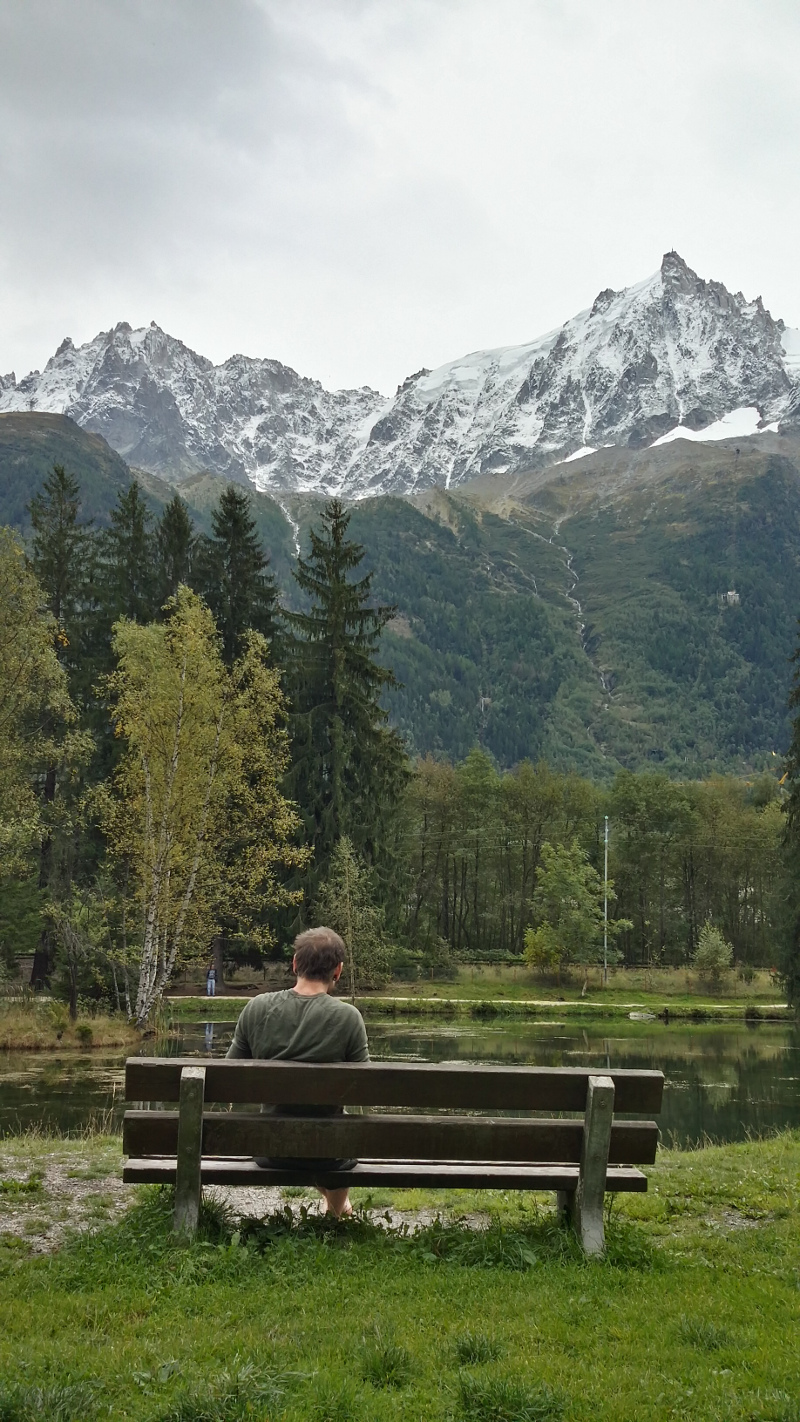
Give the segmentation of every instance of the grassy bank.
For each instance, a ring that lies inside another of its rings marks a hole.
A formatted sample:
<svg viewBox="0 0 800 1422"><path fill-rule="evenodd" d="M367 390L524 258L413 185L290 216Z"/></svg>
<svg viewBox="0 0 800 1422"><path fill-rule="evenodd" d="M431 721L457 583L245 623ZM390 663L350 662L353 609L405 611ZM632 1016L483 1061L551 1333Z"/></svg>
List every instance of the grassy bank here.
<svg viewBox="0 0 800 1422"><path fill-rule="evenodd" d="M635 1010L678 1020L779 1020L792 1017L779 986L768 972L759 970L748 984L731 972L714 988L688 969L612 970L605 986L599 968L559 983L545 982L524 967L479 965L460 968L453 979L422 979L412 982L393 981L384 990L359 997L359 1004L369 1015L443 1015L481 1018L502 1015L541 1018L558 1014L623 1017ZM216 1017L227 1008L234 1017L253 992L268 990L256 978L237 994L233 983L213 1001L200 994L169 997L169 1009L174 1017L195 1019L209 1015L209 1002Z"/></svg>
<svg viewBox="0 0 800 1422"><path fill-rule="evenodd" d="M0 1417L15 1420L44 1415L70 1422L102 1416L156 1422L210 1422L249 1417L271 1422L380 1422L384 1418L449 1422L635 1422L675 1418L724 1422L796 1422L800 1415L800 1359L789 1341L800 1325L800 1133L764 1142L685 1153L664 1152L652 1172L650 1194L617 1202L611 1214L608 1260L589 1265L555 1223L550 1206L516 1195L439 1196L443 1219L410 1238L401 1230L385 1233L367 1217L337 1226L275 1217L264 1225L231 1229L217 1211L207 1211L205 1239L187 1248L172 1242L167 1197L144 1191L126 1218L37 1259L19 1233L0 1247ZM20 1160L20 1141L0 1145L1 1181ZM485 1229L471 1231L453 1220L453 1211L481 1210ZM80 1152L85 1171L87 1142L60 1142L56 1149ZM395 1205L412 1207L433 1197L394 1196Z"/></svg>
<svg viewBox="0 0 800 1422"><path fill-rule="evenodd" d="M628 1018L632 1012L675 1021L730 1021L789 1020L793 1014L784 1004L724 1003L699 999L691 1003L666 1002L655 997L616 1002L594 997L574 1001L529 999L433 997L375 995L360 1000L358 1004L368 1017L466 1017L476 1019L508 1018L551 1019L555 1016L564 1019Z"/></svg>
<svg viewBox="0 0 800 1422"><path fill-rule="evenodd" d="M443 987L441 996L413 994L371 994L357 997L357 1005L367 1019L394 1017L464 1018L477 1020L499 1018L542 1020L586 1018L627 1019L633 1011L672 1021L792 1021L793 1013L786 1005L720 1001L699 998L689 1003L665 1001L655 995L632 998L624 1002L616 1002L594 996L575 1000L534 998L460 997ZM169 999L169 1012L176 1021L193 1021L235 1019L249 999L230 994L212 999L185 996Z"/></svg>
<svg viewBox="0 0 800 1422"><path fill-rule="evenodd" d="M38 1050L128 1047L133 1049L141 1042L141 1033L121 1017L97 1016L79 1016L75 1022L70 1020L66 1005L60 1002L29 999L21 1002L7 1001L0 1003L0 1050Z"/></svg>

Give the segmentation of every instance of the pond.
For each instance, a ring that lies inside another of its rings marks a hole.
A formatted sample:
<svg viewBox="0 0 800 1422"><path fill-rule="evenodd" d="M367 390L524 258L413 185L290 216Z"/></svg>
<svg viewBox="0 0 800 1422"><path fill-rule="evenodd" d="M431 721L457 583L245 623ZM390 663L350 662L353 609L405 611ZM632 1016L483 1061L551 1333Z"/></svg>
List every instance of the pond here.
<svg viewBox="0 0 800 1422"><path fill-rule="evenodd" d="M653 1068L665 1071L664 1105L659 1121L665 1141L685 1145L703 1140L733 1141L786 1126L800 1126L800 1029L783 1023L686 1025L620 1020L482 1023L451 1021L442 1026L424 1018L372 1022L366 1014L373 1057L411 1061L466 1061L606 1068ZM83 1052L0 1053L0 1133L33 1126L74 1131L105 1116L118 1124L124 1110L123 1089L124 1053ZM223 1055L231 1039L233 1021L180 1024L174 1037L149 1048L159 1054Z"/></svg>

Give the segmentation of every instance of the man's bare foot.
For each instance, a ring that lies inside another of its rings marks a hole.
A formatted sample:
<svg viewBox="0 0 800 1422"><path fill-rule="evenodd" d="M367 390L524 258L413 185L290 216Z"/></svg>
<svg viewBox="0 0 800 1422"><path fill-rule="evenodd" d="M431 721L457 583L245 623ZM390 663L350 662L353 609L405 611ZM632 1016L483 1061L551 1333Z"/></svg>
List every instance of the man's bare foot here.
<svg viewBox="0 0 800 1422"><path fill-rule="evenodd" d="M326 1202L327 1212L339 1218L353 1213L352 1206L349 1200L349 1194L347 1189L334 1189L328 1190L320 1187L320 1192Z"/></svg>

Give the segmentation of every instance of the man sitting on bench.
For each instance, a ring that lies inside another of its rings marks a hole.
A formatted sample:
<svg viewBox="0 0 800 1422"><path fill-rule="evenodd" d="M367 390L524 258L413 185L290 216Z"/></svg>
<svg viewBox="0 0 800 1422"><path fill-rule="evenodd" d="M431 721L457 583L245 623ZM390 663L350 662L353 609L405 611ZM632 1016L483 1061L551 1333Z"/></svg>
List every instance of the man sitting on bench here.
<svg viewBox="0 0 800 1422"><path fill-rule="evenodd" d="M292 967L297 976L295 988L256 996L242 1009L227 1057L315 1062L364 1062L370 1060L363 1017L353 1005L328 995L342 973L345 944L331 928L319 927L302 932L295 940ZM262 1159L256 1163L269 1168L306 1169L310 1172L352 1169L356 1161L311 1159ZM329 1189L318 1186L330 1212L337 1217L352 1212L347 1189ZM283 1115L315 1116L340 1114L342 1108L309 1105L267 1108Z"/></svg>

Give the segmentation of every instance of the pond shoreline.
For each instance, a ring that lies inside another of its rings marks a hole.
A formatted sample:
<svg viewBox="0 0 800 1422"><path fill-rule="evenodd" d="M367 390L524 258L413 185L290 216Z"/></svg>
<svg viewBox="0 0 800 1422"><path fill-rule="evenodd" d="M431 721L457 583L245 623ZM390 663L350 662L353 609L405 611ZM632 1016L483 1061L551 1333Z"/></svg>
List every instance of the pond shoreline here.
<svg viewBox="0 0 800 1422"><path fill-rule="evenodd" d="M367 1003L364 1008L371 1053L375 1060L469 1062L526 1066L664 1070L667 1082L660 1124L665 1140L683 1143L707 1139L724 1141L800 1125L796 1081L800 1072L800 1031L794 1022L727 1018L712 1021L660 1020L649 1014L606 1016L562 1011L552 1005L533 1016L519 1014L476 1016L440 1010L422 1013L375 1011ZM233 997L203 1002L203 1011L176 1015L161 1034L102 1051L74 1048L63 1041L50 1050L0 1052L0 1135L28 1128L74 1132L117 1126L124 1111L125 1058L133 1055L178 1056L208 1059L223 1057L230 1043L239 1004Z"/></svg>
<svg viewBox="0 0 800 1422"><path fill-rule="evenodd" d="M699 1022L790 1022L794 1020L792 1009L786 1004L700 1002L695 1005L662 1003L657 1005L639 1001L621 1003L590 1000L517 999L403 996L364 996L356 998L356 1005L369 1016L460 1017L483 1019L498 1017L520 1017L535 1020L556 1014L590 1018L629 1019L635 1014L646 1020ZM241 995L221 994L213 998L183 995L164 999L175 1017L200 1019L212 1009L216 1014L223 1003L237 1015L255 994Z"/></svg>

